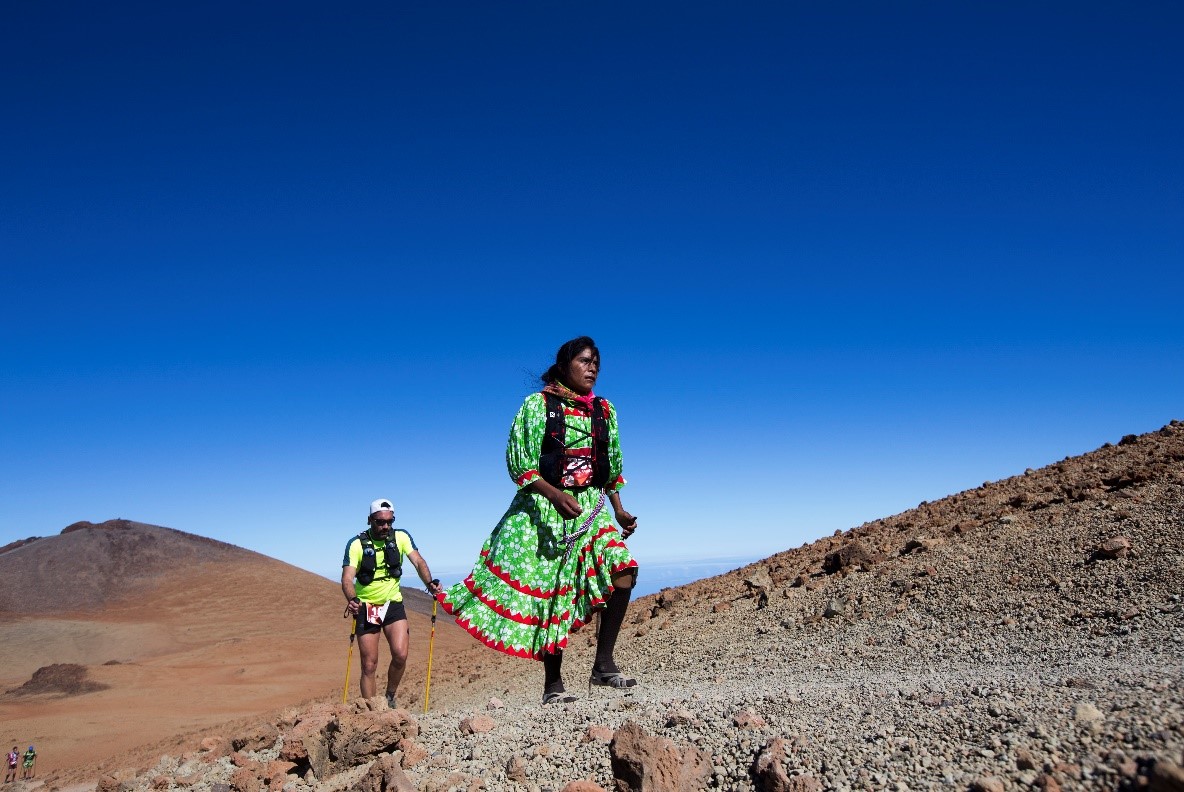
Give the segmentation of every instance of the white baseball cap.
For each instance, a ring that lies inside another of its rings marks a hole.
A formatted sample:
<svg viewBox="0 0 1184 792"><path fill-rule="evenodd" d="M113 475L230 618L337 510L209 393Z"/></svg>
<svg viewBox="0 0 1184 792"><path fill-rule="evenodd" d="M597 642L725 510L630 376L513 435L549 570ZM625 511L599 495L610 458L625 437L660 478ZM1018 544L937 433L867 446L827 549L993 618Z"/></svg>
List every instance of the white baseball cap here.
<svg viewBox="0 0 1184 792"><path fill-rule="evenodd" d="M392 501L388 499L378 499L371 502L368 514L372 515L377 512L387 510L391 511L393 516L394 509Z"/></svg>

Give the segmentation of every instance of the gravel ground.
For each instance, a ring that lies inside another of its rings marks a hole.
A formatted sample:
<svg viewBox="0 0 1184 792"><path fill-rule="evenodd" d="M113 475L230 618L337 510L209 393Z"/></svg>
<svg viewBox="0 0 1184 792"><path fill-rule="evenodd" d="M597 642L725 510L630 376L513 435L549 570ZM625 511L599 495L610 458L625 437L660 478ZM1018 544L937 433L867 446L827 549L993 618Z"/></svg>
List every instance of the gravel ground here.
<svg viewBox="0 0 1184 792"><path fill-rule="evenodd" d="M1184 602L1184 426L1175 421L1162 430L868 524L721 576L633 602L618 651L618 662L640 682L627 691L583 687L592 658L591 631L575 638L565 660L568 686L581 697L575 704L540 706L542 666L526 661L467 688L463 700L432 690L450 708L415 715L429 758L405 770L418 789L490 789L554 791L579 778L613 789L608 733L631 720L648 733L703 752L711 763L710 789L759 790L751 769L760 751L775 736L786 740L785 773L815 779L823 789L1133 789L1143 787L1154 763L1184 765ZM294 779L284 786L289 792L349 790L366 771L364 767L310 784ZM462 735L459 723L477 714L492 718L492 730ZM166 758L154 775L185 776L196 769ZM209 772L191 787L200 792L225 779ZM124 786L148 788L151 772Z"/></svg>

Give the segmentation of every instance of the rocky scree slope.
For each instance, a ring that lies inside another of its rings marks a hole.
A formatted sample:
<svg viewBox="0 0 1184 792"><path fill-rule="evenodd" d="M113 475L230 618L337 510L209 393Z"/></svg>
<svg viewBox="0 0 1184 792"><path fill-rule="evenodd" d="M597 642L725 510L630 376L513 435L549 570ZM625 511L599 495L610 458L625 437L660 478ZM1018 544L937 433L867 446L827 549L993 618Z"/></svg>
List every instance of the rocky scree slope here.
<svg viewBox="0 0 1184 792"><path fill-rule="evenodd" d="M618 650L618 660L640 683L627 691L584 690L580 683L592 659L592 629L575 639L564 660L568 685L582 697L570 705L539 706L541 667L528 661L470 684L466 700L427 715L389 710L379 701L312 707L234 734L210 735L200 750L161 758L155 766L105 775L99 790L249 790L524 789L921 790L1184 789L1184 692L1180 686L1184 650L1184 424L1174 421L1162 429L878 520L728 573L635 601Z"/></svg>

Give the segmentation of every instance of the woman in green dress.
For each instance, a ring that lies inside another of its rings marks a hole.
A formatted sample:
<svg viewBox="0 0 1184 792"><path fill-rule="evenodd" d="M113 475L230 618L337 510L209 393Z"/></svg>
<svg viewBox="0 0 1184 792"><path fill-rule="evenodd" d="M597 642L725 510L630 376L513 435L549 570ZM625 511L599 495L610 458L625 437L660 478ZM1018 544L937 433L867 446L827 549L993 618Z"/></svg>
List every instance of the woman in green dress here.
<svg viewBox="0 0 1184 792"><path fill-rule="evenodd" d="M592 394L600 367L600 353L591 337L583 336L562 344L550 369L542 375L543 391L528 396L512 423L506 454L508 471L518 490L509 508L484 544L474 570L461 582L439 595L442 605L470 634L490 647L515 656L542 660L544 667L544 704L569 700L561 675L562 656L571 632L589 621L597 608L602 610L590 683L624 689L637 683L619 670L612 655L624 619L638 567L623 540L634 532L638 520L621 505L620 490L626 483L621 471L621 457L616 412L608 401Z"/></svg>

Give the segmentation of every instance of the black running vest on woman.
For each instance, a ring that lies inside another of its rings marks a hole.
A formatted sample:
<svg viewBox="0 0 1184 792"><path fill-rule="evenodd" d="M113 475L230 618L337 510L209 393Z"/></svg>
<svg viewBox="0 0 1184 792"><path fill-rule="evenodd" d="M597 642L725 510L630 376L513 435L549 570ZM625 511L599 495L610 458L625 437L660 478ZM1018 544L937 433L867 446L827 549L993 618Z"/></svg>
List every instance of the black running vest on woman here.
<svg viewBox="0 0 1184 792"><path fill-rule="evenodd" d="M566 441L567 426L564 417L564 402L552 393L543 392L546 411L546 422L539 462L539 474L547 482L558 488L563 488L561 481L568 459L583 455L570 453L571 449ZM590 460L592 475L589 485L603 488L609 481L609 434L603 398L595 397L592 402L591 429L592 444Z"/></svg>

